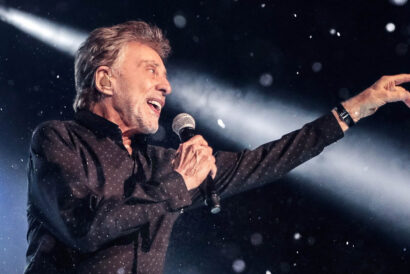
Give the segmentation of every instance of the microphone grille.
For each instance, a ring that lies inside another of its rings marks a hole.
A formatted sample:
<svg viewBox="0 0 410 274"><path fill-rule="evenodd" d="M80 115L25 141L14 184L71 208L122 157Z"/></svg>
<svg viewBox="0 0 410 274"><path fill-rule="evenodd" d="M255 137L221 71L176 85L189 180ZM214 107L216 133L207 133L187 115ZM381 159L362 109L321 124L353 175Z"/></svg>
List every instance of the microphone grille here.
<svg viewBox="0 0 410 274"><path fill-rule="evenodd" d="M189 127L193 129L195 129L195 122L194 118L190 115L186 113L180 113L173 119L172 126L173 131L179 136L179 133L182 128L186 128Z"/></svg>

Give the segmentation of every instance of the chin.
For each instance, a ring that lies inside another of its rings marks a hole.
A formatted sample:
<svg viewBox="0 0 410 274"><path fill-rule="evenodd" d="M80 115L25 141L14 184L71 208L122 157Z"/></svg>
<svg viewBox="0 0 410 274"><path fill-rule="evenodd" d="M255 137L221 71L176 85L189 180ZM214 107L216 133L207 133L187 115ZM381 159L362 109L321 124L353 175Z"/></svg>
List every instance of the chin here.
<svg viewBox="0 0 410 274"><path fill-rule="evenodd" d="M152 129L144 133L145 134L154 134L158 131L158 127L154 129Z"/></svg>
<svg viewBox="0 0 410 274"><path fill-rule="evenodd" d="M142 127L141 132L141 133L146 134L155 134L157 132L159 127L158 124L157 125L153 125L147 126Z"/></svg>
<svg viewBox="0 0 410 274"><path fill-rule="evenodd" d="M133 126L139 133L144 134L154 134L158 131L159 125L158 120L148 119L151 117L145 118L147 119L142 119L141 116L135 116L133 120L132 118L132 124Z"/></svg>

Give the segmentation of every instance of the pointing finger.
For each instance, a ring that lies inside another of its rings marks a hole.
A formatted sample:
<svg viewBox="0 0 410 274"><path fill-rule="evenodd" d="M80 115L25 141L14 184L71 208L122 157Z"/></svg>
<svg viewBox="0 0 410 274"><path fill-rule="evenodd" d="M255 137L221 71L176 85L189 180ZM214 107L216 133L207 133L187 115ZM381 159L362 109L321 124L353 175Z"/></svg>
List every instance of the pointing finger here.
<svg viewBox="0 0 410 274"><path fill-rule="evenodd" d="M392 76L393 79L391 80L394 80L395 85L399 85L403 83L410 82L410 74L400 74Z"/></svg>

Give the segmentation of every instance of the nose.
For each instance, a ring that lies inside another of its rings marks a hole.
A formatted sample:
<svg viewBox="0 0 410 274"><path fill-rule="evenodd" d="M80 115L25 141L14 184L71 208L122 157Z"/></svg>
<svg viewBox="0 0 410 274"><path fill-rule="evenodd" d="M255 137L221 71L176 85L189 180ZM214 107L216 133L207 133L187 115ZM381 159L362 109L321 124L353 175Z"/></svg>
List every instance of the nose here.
<svg viewBox="0 0 410 274"><path fill-rule="evenodd" d="M172 90L171 86L166 76L162 77L161 76L161 80L158 83L156 87L156 89L162 92L165 96L171 94Z"/></svg>

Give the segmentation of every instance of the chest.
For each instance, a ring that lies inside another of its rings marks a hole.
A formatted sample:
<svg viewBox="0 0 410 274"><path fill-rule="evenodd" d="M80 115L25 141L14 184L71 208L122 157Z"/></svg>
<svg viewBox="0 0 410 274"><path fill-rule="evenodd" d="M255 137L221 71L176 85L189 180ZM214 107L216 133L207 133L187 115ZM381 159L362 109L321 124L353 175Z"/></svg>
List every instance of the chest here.
<svg viewBox="0 0 410 274"><path fill-rule="evenodd" d="M172 172L172 161L174 157L174 151L172 150L154 146L148 146L144 148L138 148L134 149L133 154L129 155L128 151L123 147L107 139L99 142L92 142L86 146L80 147L80 153L82 161L82 167L87 178L88 187L93 190L96 194L102 195L107 198L112 197L124 197L129 193L136 184L141 184L156 185L161 184L161 178Z"/></svg>

